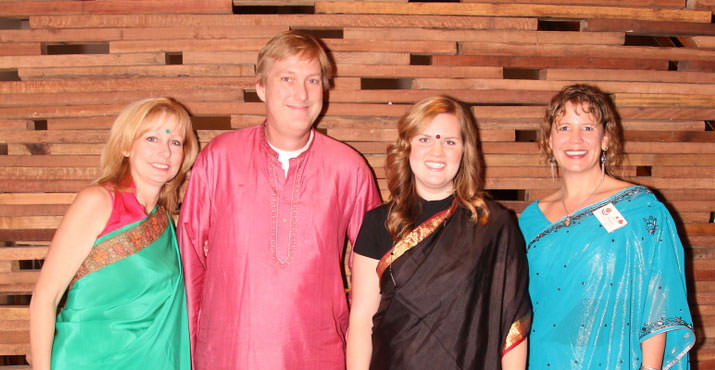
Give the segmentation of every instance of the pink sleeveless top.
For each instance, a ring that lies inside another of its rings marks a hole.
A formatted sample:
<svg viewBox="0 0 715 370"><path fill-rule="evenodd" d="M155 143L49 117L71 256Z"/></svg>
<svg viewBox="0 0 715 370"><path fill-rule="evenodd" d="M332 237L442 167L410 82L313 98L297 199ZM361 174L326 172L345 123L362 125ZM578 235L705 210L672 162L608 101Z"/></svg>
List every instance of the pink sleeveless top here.
<svg viewBox="0 0 715 370"><path fill-rule="evenodd" d="M112 212L104 230L98 235L100 237L118 229L124 226L140 220L147 216L143 206L136 199L134 186L132 184L131 188L126 191L110 191L112 198Z"/></svg>

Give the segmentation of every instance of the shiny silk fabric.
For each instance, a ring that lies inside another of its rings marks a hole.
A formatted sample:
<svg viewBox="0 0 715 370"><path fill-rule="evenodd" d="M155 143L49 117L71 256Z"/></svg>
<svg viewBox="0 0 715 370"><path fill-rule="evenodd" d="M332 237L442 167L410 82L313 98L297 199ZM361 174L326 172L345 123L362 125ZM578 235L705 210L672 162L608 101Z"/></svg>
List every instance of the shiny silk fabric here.
<svg viewBox="0 0 715 370"><path fill-rule="evenodd" d="M522 340L528 334L531 309L528 294L528 274L523 240L512 214L494 202L487 201L491 213L487 225L474 224L469 220L470 212L462 207L456 207L453 215L440 224L431 234L391 263L385 270L381 278L381 301L377 312L373 319L373 352L370 369L441 369L501 369L501 354L510 347L508 337L519 329Z"/></svg>
<svg viewBox="0 0 715 370"><path fill-rule="evenodd" d="M530 274L530 292L534 308L534 318L530 340L529 369L638 369L642 363L640 342L658 333L667 332L663 369L689 369L688 352L695 342L691 316L687 305L682 246L670 214L648 189L634 185L609 198L575 212L571 218L571 226L565 226L563 218L551 224L541 212L537 203L531 204L521 215L520 224L526 240ZM592 212L611 202L628 222L626 226L608 233Z"/></svg>
<svg viewBox="0 0 715 370"><path fill-rule="evenodd" d="M174 229L164 208L156 208L146 218L104 235L97 240L90 254L81 267L68 293L66 304L56 319L56 332L52 353L52 370L73 369L91 370L164 369L189 370L191 365L184 283Z"/></svg>
<svg viewBox="0 0 715 370"><path fill-rule="evenodd" d="M193 370L341 370L345 368L344 350L348 316L348 308L342 275L342 263L346 240L354 242L366 211L379 204L379 196L372 174L364 158L346 145L315 131L313 141L305 152L290 160L290 168L286 176L276 153L267 143L263 124L222 134L212 140L200 153L193 168L182 207L178 230L187 287L189 323L193 352Z"/></svg>

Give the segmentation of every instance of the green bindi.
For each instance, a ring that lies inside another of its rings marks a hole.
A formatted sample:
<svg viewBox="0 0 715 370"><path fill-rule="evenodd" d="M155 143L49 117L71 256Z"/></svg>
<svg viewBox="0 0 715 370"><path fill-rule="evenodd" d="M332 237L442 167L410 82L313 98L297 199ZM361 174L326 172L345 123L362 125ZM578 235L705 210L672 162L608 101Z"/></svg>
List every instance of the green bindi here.
<svg viewBox="0 0 715 370"><path fill-rule="evenodd" d="M168 134L170 134L170 130L168 129L167 129L164 131Z"/></svg>

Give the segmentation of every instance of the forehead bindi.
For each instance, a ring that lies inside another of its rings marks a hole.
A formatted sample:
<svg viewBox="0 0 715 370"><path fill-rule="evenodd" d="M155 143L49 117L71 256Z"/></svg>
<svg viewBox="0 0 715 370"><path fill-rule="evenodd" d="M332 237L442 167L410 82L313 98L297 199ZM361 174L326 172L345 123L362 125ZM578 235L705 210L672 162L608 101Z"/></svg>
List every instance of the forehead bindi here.
<svg viewBox="0 0 715 370"><path fill-rule="evenodd" d="M185 137L185 129L182 124L180 124L176 116L164 113L145 121L145 133L150 132L157 133L174 137Z"/></svg>
<svg viewBox="0 0 715 370"><path fill-rule="evenodd" d="M428 127L424 130L423 135L425 135L437 138L461 138L461 129L456 116L448 113L440 113L432 119Z"/></svg>

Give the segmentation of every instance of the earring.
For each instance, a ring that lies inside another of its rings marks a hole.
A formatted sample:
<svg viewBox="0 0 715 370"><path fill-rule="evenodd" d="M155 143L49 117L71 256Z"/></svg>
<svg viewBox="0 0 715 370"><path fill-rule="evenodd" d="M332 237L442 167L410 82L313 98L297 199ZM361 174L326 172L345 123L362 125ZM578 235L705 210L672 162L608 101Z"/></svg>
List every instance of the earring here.
<svg viewBox="0 0 715 370"><path fill-rule="evenodd" d="M556 169L555 171L556 161L553 155L554 154L550 154L548 158L548 160L550 168L550 173L552 181L555 181L555 175Z"/></svg>
<svg viewBox="0 0 715 370"><path fill-rule="evenodd" d="M605 174L605 169L607 157L607 150L602 150L600 161L601 161L602 174Z"/></svg>

